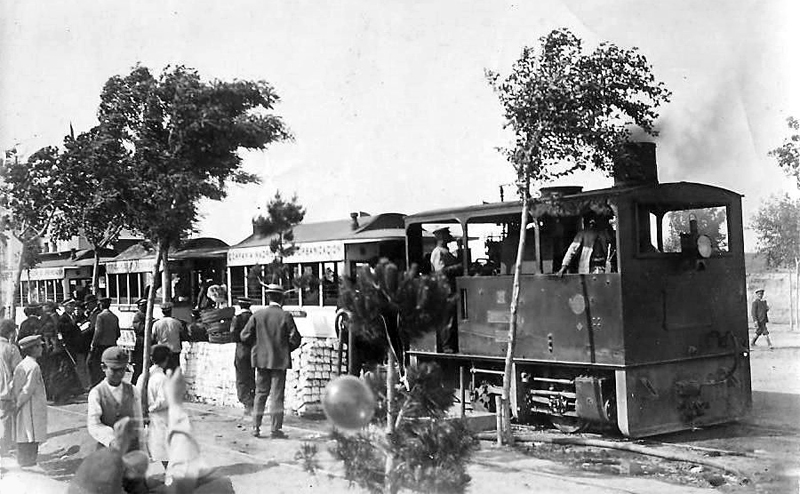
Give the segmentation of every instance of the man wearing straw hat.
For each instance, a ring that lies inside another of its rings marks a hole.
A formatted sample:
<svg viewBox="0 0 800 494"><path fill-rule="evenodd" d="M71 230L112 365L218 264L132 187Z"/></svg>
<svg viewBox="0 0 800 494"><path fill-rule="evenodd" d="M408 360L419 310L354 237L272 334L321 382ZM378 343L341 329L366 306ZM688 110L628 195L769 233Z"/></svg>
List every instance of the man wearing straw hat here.
<svg viewBox="0 0 800 494"><path fill-rule="evenodd" d="M271 437L279 439L287 437L282 431L284 411L284 394L286 370L291 368L291 352L300 346L301 338L291 314L283 310L281 306L284 294L283 288L276 284L267 284L265 288L268 306L256 312L248 321L241 333L241 340L252 346L251 353L251 364L256 370L256 391L254 403L253 428L252 433L253 437L260 437L260 429L268 397L270 401L269 413L271 418Z"/></svg>

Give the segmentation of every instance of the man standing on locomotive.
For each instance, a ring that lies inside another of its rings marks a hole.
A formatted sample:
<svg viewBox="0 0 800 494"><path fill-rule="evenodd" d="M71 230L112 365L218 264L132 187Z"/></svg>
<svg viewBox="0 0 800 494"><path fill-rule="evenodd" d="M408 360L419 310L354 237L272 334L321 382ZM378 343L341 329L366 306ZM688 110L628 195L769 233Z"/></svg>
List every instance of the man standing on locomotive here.
<svg viewBox="0 0 800 494"><path fill-rule="evenodd" d="M455 281L455 277L461 273L461 265L457 256L453 255L446 246L454 239L448 227L443 227L432 232L436 239L436 246L433 250L430 257L431 268L434 273L440 273L446 276L453 292L456 290ZM457 320L454 306L452 321L450 326L441 328L437 332L437 350L445 353L458 353L458 339Z"/></svg>
<svg viewBox="0 0 800 494"><path fill-rule="evenodd" d="M760 288L755 291L756 295L756 299L752 302L751 313L753 320L756 324L756 334L751 343L753 347L756 346L756 342L761 335L765 336L769 348L773 349L769 334L767 327L769 306L763 298L764 292L764 288Z"/></svg>
<svg viewBox="0 0 800 494"><path fill-rule="evenodd" d="M557 273L560 277L566 272L575 255L580 252L579 256L578 274L584 274L603 273L611 271L610 263L613 256L614 240L610 230L609 218L592 214L587 217L588 227L577 233L563 258L562 265Z"/></svg>

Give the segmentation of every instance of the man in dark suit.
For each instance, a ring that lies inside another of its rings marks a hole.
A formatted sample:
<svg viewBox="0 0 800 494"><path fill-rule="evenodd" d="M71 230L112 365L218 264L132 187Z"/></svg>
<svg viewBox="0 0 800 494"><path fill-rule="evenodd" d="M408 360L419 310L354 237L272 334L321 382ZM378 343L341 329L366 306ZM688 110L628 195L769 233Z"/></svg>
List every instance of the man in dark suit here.
<svg viewBox="0 0 800 494"><path fill-rule="evenodd" d="M57 330L63 339L63 343L69 353L74 360L76 369L81 385L84 389L89 389L90 380L86 363L87 354L81 340L81 331L78 324L78 318L75 313L77 302L73 298L64 302L64 313L60 316L58 321Z"/></svg>
<svg viewBox="0 0 800 494"><path fill-rule="evenodd" d="M133 318L132 326L135 336L135 345L131 356L133 368L133 374L131 380L132 383L136 383L143 370L143 364L144 335L146 324L146 319L147 299L142 298L137 301L137 311Z"/></svg>
<svg viewBox="0 0 800 494"><path fill-rule="evenodd" d="M36 335L42 335L42 322L40 318L42 311L42 306L38 303L32 303L24 308L24 312L27 317L20 325L17 337L18 341L26 337Z"/></svg>
<svg viewBox="0 0 800 494"><path fill-rule="evenodd" d="M97 315L95 319L94 332L90 349L89 370L93 387L104 379L105 375L101 367L103 352L108 348L115 346L120 334L119 320L117 316L110 311L111 298L106 297L99 299L99 306L101 310Z"/></svg>
<svg viewBox="0 0 800 494"><path fill-rule="evenodd" d="M236 383L238 399L245 408L244 416L251 415L254 403L255 389L255 372L251 363L251 346L242 340L241 335L243 329L253 314L250 309L252 301L246 298L239 298L238 303L242 311L234 317L231 324L232 339L236 344L234 363L236 375Z"/></svg>
<svg viewBox="0 0 800 494"><path fill-rule="evenodd" d="M256 370L256 391L254 403L253 429L252 436L260 438L260 429L267 399L270 398L271 438L286 438L282 430L284 411L284 389L287 369L291 368L291 352L300 346L301 338L291 314L281 308L284 291L279 285L269 284L266 288L266 296L269 303L267 307L256 312L247 322L241 334L241 340L252 346L251 355L251 364Z"/></svg>

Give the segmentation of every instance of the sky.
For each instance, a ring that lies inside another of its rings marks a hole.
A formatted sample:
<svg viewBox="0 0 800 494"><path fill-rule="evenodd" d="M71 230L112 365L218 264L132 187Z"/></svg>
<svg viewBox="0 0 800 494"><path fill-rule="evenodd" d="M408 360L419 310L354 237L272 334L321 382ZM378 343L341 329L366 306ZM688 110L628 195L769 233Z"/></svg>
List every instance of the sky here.
<svg viewBox="0 0 800 494"><path fill-rule="evenodd" d="M536 46L538 38L555 28L568 27L591 48L603 41L640 49L674 96L659 118L658 158L660 181L698 181L742 192L747 219L770 194L796 191L767 154L787 137L786 117L800 115L800 6L793 0L688 1L596 0L481 1L373 1L171 0L48 2L37 0L6 0L0 4L0 147L32 152L44 145L60 144L71 123L77 133L95 126L100 90L107 79L140 63L157 72L171 63L195 67L205 79L266 79L282 98L275 109L295 135L293 141L270 146L266 151L244 153L244 169L261 177L261 184L231 186L224 202L204 202L198 229L201 235L218 237L234 245L251 233L250 217L279 190L307 207L307 222L346 219L351 211L406 213L499 200L499 186L513 181L513 169L496 149L510 143L508 131L504 130L501 105L484 78L486 68L506 75L524 46ZM600 174L582 174L559 181L593 188L611 184ZM755 235L746 231L746 249L755 248Z"/></svg>

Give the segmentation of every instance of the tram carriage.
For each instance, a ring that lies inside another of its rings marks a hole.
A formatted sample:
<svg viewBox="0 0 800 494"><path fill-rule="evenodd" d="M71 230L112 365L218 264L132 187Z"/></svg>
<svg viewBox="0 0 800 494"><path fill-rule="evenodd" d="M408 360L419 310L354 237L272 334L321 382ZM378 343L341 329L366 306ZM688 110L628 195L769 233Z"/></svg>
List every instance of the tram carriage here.
<svg viewBox="0 0 800 494"><path fill-rule="evenodd" d="M748 414L751 402L747 312L740 194L716 187L688 182L659 184L656 177L654 145L640 147L642 172L616 180L613 187L585 192L578 188L542 189L542 196L531 203L522 272L511 408L513 417L523 423L545 415L560 429L575 432L593 424L617 427L625 436L640 437L737 420ZM500 392L508 338L508 323L521 210L520 202L507 202L419 213L406 217L407 262L424 264L422 232L449 225L462 239L459 243L463 273L455 279L458 301L456 312L458 352L441 354L432 335L408 351L411 361L438 361L455 383L467 381L474 407L494 409L493 395ZM591 274L557 274L568 246L590 216L611 219L607 265Z"/></svg>

